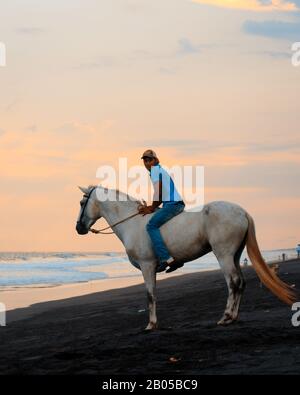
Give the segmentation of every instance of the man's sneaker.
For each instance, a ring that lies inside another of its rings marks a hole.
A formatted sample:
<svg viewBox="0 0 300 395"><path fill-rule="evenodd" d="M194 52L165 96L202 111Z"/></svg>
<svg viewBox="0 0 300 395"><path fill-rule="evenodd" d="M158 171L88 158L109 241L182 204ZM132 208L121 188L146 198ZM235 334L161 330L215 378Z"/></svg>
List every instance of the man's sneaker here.
<svg viewBox="0 0 300 395"><path fill-rule="evenodd" d="M165 262L159 262L157 265L156 269L156 273L158 273L162 272L166 270L168 266Z"/></svg>
<svg viewBox="0 0 300 395"><path fill-rule="evenodd" d="M173 263L170 267L166 272L166 273L170 273L178 269L179 268L184 266L184 263Z"/></svg>
<svg viewBox="0 0 300 395"><path fill-rule="evenodd" d="M169 257L171 258L168 258L168 260L164 261L158 263L156 270L157 273L165 271L170 264L172 265L175 261L173 257Z"/></svg>

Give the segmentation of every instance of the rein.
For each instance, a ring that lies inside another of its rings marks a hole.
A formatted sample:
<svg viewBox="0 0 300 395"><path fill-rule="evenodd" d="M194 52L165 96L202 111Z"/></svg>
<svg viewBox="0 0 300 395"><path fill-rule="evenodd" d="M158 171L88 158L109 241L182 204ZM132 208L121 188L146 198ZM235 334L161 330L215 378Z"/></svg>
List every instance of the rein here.
<svg viewBox="0 0 300 395"><path fill-rule="evenodd" d="M99 230L91 228L89 231L95 234L111 234L115 233L114 231L110 232L102 232L113 227L119 224L124 222L129 219L134 217L140 214L141 213L137 212L117 222L116 223L104 228Z"/></svg>

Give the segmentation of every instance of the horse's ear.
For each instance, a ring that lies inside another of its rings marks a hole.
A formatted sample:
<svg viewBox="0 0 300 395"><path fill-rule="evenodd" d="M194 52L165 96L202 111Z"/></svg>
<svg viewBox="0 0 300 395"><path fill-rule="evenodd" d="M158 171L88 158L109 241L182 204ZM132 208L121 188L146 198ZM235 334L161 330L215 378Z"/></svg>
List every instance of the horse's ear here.
<svg viewBox="0 0 300 395"><path fill-rule="evenodd" d="M88 188L83 188L85 187L78 186L78 187L84 194L88 194L89 191Z"/></svg>

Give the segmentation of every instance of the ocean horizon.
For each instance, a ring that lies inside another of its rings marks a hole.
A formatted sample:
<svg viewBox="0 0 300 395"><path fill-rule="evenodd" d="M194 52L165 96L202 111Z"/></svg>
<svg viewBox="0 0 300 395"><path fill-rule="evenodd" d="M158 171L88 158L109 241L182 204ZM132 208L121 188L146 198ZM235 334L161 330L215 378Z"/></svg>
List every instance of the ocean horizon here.
<svg viewBox="0 0 300 395"><path fill-rule="evenodd" d="M112 252L0 252L0 290L6 290L9 288L51 286L116 278L121 278L138 277L142 276L140 271L133 267L129 261L125 252ZM204 256L188 263L184 267L180 269L180 273L189 273L219 269L219 264L214 254L212 252ZM277 260L282 260L282 254L285 254L286 259L296 258L297 255L294 247L285 249L263 250L262 254L266 262ZM242 265L246 257L250 266L251 264L245 248L240 260Z"/></svg>

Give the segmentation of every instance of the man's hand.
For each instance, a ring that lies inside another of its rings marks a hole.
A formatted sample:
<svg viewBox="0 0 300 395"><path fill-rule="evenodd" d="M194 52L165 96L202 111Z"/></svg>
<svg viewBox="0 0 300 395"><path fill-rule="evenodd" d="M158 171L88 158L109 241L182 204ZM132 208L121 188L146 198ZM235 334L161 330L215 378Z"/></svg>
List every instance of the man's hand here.
<svg viewBox="0 0 300 395"><path fill-rule="evenodd" d="M150 214L154 212L154 208L153 210L152 206L142 206L144 207L140 207L139 212L141 214L144 216L147 214Z"/></svg>

